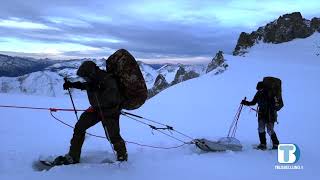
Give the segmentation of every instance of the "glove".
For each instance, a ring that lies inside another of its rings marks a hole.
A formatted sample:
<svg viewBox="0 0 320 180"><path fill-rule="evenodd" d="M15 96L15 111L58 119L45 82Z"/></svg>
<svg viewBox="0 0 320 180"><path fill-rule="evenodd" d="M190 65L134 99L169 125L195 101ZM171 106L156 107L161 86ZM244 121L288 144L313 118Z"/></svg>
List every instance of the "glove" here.
<svg viewBox="0 0 320 180"><path fill-rule="evenodd" d="M72 84L73 86L72 82L68 81L64 81L66 82L63 84L63 89L66 90L73 87Z"/></svg>
<svg viewBox="0 0 320 180"><path fill-rule="evenodd" d="M247 105L248 103L248 101L244 100L242 100L241 103L243 105Z"/></svg>

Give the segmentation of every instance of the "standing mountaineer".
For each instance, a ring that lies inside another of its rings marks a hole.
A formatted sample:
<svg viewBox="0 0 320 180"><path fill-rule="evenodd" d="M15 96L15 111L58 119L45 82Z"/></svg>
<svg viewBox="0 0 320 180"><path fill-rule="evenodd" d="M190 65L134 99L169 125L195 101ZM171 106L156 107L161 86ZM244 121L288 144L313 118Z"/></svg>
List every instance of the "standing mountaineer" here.
<svg viewBox="0 0 320 180"><path fill-rule="evenodd" d="M277 122L277 112L283 107L283 103L281 93L281 80L277 78L269 77L265 77L263 81L258 82L256 88L257 92L251 102L244 100L240 103L248 106L252 106L258 103L258 128L260 143L257 147L257 149L265 150L267 149L266 136L265 128L267 128L267 131L271 138L273 145L272 149L278 149L279 141L276 134L274 130L274 123Z"/></svg>
<svg viewBox="0 0 320 180"><path fill-rule="evenodd" d="M53 161L54 165L65 165L79 163L80 161L81 150L85 137L86 130L101 121L106 133L107 138L112 144L117 156L117 161L127 161L128 157L125 142L120 134L119 120L122 109L135 109L140 107L144 103L147 98L147 92L146 85L138 65L133 56L127 51L121 48L108 58L107 63L107 71L101 70L93 61L84 61L79 68L77 72L77 75L83 78L86 82L72 82L66 81L63 85L64 89L74 88L84 90L86 90L91 107L82 114L81 115L79 121L76 123L72 139L71 138L69 152L64 156L59 156Z"/></svg>

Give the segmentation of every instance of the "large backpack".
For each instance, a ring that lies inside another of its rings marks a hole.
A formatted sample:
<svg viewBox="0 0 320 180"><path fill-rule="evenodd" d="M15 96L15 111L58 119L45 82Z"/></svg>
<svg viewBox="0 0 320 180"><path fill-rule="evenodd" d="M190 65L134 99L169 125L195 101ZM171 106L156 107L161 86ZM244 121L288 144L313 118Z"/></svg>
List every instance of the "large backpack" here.
<svg viewBox="0 0 320 180"><path fill-rule="evenodd" d="M267 90L269 99L270 98L273 98L275 103L275 110L278 111L284 106L283 100L282 97L282 89L281 85L282 83L280 79L279 78L271 77L264 77L263 80L263 85L265 90Z"/></svg>
<svg viewBox="0 0 320 180"><path fill-rule="evenodd" d="M125 109L130 110L136 109L143 105L147 98L148 93L144 78L138 65L135 59L127 50L123 49L119 49L106 60L107 71L113 74L116 78L118 82L120 91L123 98L122 105L121 103L121 108Z"/></svg>

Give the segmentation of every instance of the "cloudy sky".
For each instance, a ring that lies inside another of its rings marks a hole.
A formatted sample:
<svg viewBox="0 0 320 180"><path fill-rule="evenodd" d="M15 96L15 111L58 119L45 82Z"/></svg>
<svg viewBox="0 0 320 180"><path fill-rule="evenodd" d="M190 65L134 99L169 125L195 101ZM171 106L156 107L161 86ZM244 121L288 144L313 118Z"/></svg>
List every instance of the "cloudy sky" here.
<svg viewBox="0 0 320 180"><path fill-rule="evenodd" d="M118 48L126 48L138 58L151 61L164 60L188 60L199 61L210 58L220 49L231 54L240 32L245 31L250 32L260 26L277 18L282 14L300 11L305 18L320 17L320 4L319 0L223 0L150 0L146 1L142 0L111 1L107 0L56 0L52 1L36 0L1 0L0 11L0 53L13 55L60 59L91 57L107 57Z"/></svg>

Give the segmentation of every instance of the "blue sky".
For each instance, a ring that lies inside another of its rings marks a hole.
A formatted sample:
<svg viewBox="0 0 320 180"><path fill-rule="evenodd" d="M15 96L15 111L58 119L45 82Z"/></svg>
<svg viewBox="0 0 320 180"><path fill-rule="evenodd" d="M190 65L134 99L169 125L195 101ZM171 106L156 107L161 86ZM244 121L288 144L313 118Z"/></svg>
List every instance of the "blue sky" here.
<svg viewBox="0 0 320 180"><path fill-rule="evenodd" d="M201 0L183 0L139 1L129 0L123 1L93 0L57 0L49 2L41 0L7 0L0 3L0 53L4 54L45 58L64 59L90 57L107 57L118 48L125 48L132 52L138 59L151 60L190 60L199 61L210 58L220 49L230 54L235 46L238 36L242 31L250 32L284 14L299 11L305 18L320 17L320 0L272 0L268 1L258 0Z"/></svg>

